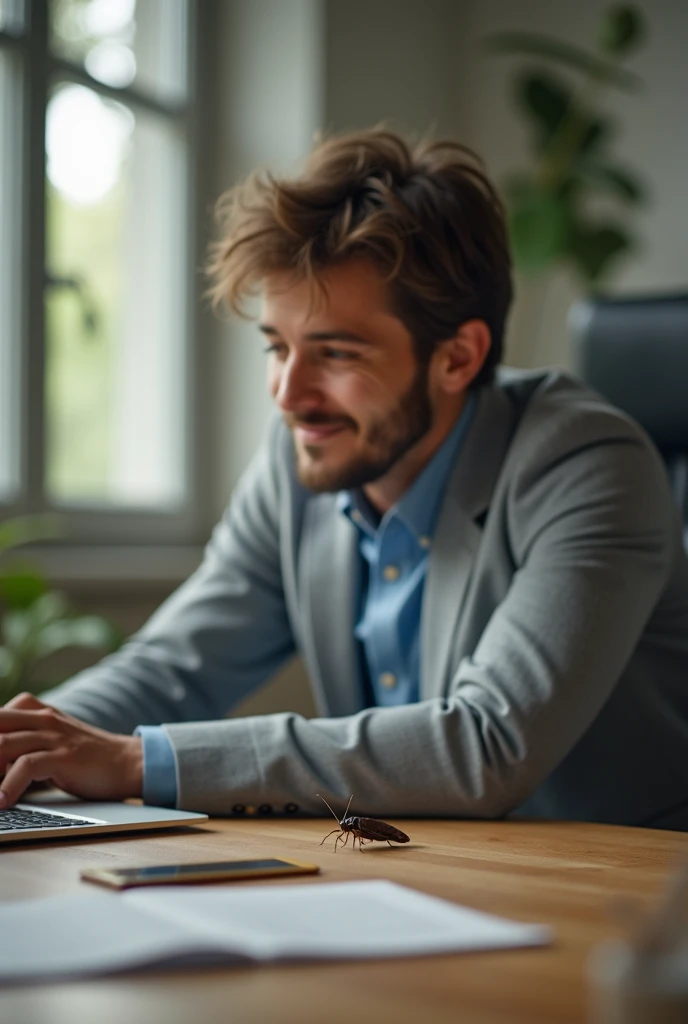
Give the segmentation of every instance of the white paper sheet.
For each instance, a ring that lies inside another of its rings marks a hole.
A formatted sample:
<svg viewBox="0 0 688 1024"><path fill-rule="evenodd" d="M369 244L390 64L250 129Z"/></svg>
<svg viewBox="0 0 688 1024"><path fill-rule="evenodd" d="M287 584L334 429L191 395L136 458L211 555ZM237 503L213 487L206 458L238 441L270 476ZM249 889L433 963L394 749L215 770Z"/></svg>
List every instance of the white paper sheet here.
<svg viewBox="0 0 688 1024"><path fill-rule="evenodd" d="M0 904L0 982L37 978L71 976L118 972L145 965L169 963L190 954L202 954L211 951L215 944L184 928L171 926L170 922L140 911L122 901L116 894L96 891L82 891L39 900L11 901Z"/></svg>
<svg viewBox="0 0 688 1024"><path fill-rule="evenodd" d="M299 885L228 887L169 886L116 894L84 891L43 900L9 902L0 905L0 982L23 981L33 978L111 973L144 966L244 960L269 961L287 959L315 960L409 956L540 945L551 941L550 930L541 926L516 923L453 904L386 881Z"/></svg>
<svg viewBox="0 0 688 1024"><path fill-rule="evenodd" d="M346 958L412 955L452 951L504 948L540 944L549 940L549 931L539 926L525 925L482 913L425 895L386 880L293 886L286 885L257 888L200 890L191 886L129 891L124 898L133 905L178 924L182 922L199 934L210 935L260 961L286 957L313 958Z"/></svg>

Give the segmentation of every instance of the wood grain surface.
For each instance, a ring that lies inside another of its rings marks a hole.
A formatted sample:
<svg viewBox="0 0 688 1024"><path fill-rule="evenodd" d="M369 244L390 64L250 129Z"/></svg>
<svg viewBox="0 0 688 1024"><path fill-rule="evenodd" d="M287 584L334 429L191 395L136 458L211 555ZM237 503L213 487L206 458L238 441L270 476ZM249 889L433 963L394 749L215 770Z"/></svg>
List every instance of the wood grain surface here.
<svg viewBox="0 0 688 1024"><path fill-rule="evenodd" d="M289 855L321 864L321 875L292 879L293 884L316 885L321 881L385 878L487 912L554 927L556 939L550 948L382 961L147 973L80 982L0 989L1 1024L266 1024L292 1024L458 1022L465 1024L530 1024L586 1021L586 958L601 940L623 934L622 919L652 907L678 863L688 857L688 834L579 823L396 820L391 822L411 836L410 844L392 849L385 845L366 847L362 853L317 846L330 827L328 820L238 819L212 821L201 827L127 838L121 836L5 846L0 853L0 899L8 900L66 892L84 885L78 877L82 867L127 866ZM284 879L225 884L260 885L284 884Z"/></svg>

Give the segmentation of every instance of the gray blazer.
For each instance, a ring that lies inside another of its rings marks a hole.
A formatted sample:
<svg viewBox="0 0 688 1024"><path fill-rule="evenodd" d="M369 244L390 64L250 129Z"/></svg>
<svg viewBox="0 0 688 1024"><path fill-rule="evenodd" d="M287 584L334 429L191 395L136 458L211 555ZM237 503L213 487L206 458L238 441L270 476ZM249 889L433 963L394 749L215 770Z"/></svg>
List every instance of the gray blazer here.
<svg viewBox="0 0 688 1024"><path fill-rule="evenodd" d="M662 461L639 427L562 373L502 371L496 384L480 393L473 422L446 488L430 555L421 622L421 700L401 707L365 709L353 630L358 557L355 530L337 510L335 494L313 495L295 481L290 438L279 417L272 422L266 442L244 475L198 569L120 652L50 693L49 701L84 720L124 733L140 724L165 722L176 760L180 808L230 815L234 805L268 805L278 814L291 802L307 813L323 811L318 792L340 810L353 792L355 813L395 816L491 817L518 815L688 828L688 565ZM304 655L321 717L310 720L288 713L218 721L233 705L268 678L296 649Z"/></svg>

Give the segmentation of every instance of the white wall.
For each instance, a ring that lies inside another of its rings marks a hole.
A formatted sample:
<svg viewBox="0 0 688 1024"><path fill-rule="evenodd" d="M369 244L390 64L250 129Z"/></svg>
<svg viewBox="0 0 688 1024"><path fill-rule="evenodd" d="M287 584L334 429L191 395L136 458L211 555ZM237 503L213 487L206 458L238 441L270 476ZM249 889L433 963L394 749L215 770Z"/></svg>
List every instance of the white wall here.
<svg viewBox="0 0 688 1024"><path fill-rule="evenodd" d="M222 0L218 7L216 102L212 117L216 133L214 195L218 195L257 167L268 167L275 171L290 172L312 145L313 135L322 123L322 8L319 0ZM238 476L259 443L270 408L265 382L263 346L254 323L233 320L217 326L211 337L214 392L209 397L215 410L216 463L213 496L216 514L221 511Z"/></svg>
<svg viewBox="0 0 688 1024"><path fill-rule="evenodd" d="M383 122L401 132L443 134L455 132L452 41L448 30L457 0L324 0L325 56L325 123L328 130L337 131L370 126Z"/></svg>

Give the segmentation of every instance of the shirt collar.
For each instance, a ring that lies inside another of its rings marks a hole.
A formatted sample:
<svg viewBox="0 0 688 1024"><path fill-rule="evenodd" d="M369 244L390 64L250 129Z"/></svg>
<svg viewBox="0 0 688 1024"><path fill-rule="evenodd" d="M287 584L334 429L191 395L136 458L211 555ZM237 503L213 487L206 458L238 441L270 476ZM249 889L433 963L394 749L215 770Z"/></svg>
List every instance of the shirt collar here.
<svg viewBox="0 0 688 1024"><path fill-rule="evenodd" d="M389 520L393 516L398 516L416 536L421 543L432 535L449 472L457 457L473 416L475 404L475 395L471 393L456 423L439 448L411 486L385 515L382 522ZM373 536L381 523L377 522L369 503L360 489L338 492L337 501L338 510L353 522L356 527Z"/></svg>

